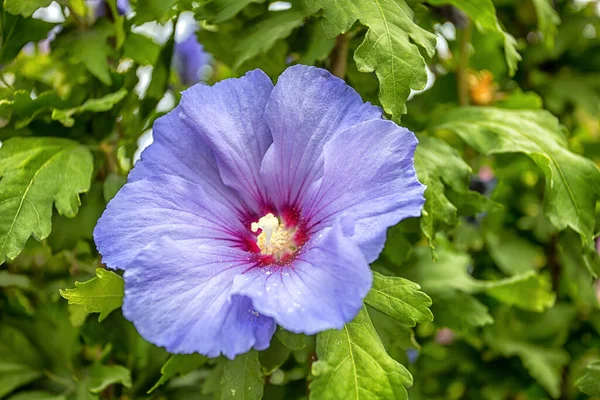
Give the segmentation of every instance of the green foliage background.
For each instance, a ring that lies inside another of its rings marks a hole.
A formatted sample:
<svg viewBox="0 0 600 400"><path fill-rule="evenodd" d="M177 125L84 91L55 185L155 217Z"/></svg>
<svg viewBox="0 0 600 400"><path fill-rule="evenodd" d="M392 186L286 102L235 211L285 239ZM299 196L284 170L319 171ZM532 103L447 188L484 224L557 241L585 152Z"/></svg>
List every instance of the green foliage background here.
<svg viewBox="0 0 600 400"><path fill-rule="evenodd" d="M2 0L0 6L0 399L23 400L106 399L304 399L523 400L600 398L600 264L596 248L600 217L600 5L595 1L550 0L290 0L286 10L272 11L272 0L132 0L132 13L119 15L116 0L106 0L102 18L84 0L59 0L53 4L63 17L59 23L41 20L39 8L50 6L51 0ZM185 87L173 67L174 25L183 12L199 21L198 39L214 57L208 84L260 67L274 79L290 64L301 63L326 67L352 85L365 99L383 107L389 117L416 132L420 141L415 162L420 180L428 186L423 214L389 229L387 245L374 265L374 284L359 315L343 329L309 337L278 330L268 350L241 355L234 360L208 359L200 355L173 355L146 342L120 313L124 280L116 273L104 269L90 233L106 205L126 180L140 138L157 117L172 109ZM47 52L43 42L52 30L56 36ZM139 90L144 74L150 75L147 89ZM162 38L148 33L169 26Z"/></svg>

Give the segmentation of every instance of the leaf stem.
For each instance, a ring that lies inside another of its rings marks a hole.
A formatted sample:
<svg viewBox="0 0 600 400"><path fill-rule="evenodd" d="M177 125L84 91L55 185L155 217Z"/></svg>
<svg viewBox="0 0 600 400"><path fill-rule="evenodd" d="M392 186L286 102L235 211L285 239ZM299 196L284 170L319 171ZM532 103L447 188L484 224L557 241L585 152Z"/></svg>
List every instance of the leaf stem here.
<svg viewBox="0 0 600 400"><path fill-rule="evenodd" d="M347 33L337 36L335 45L330 55L330 70L332 74L342 79L346 78L345 77L346 71L347 59L349 47L349 37Z"/></svg>
<svg viewBox="0 0 600 400"><path fill-rule="evenodd" d="M472 24L470 20L467 20L460 39L459 53L459 59L456 73L457 77L457 85L459 106L464 107L469 105L469 92L467 71L469 66L469 47L471 38Z"/></svg>

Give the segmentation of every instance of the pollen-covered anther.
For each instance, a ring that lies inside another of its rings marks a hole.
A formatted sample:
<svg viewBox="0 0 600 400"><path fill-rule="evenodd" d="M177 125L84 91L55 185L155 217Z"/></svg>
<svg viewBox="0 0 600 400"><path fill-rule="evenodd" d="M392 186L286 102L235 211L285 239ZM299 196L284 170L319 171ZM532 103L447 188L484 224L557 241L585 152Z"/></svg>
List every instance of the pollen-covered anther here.
<svg viewBox="0 0 600 400"><path fill-rule="evenodd" d="M270 255L276 255L278 258L284 254L295 251L296 250L296 246L293 240L293 232L291 232L282 225L280 225L279 220L271 213L269 213L260 218L258 222L253 222L251 225L252 232L256 232L261 228L261 232L257 237L257 244L261 251L261 254Z"/></svg>

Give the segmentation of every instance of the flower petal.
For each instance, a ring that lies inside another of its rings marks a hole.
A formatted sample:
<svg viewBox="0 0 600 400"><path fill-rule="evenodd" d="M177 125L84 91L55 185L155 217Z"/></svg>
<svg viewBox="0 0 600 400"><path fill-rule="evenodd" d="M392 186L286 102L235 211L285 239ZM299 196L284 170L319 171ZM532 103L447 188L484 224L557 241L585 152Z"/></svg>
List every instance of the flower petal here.
<svg viewBox="0 0 600 400"><path fill-rule="evenodd" d="M126 269L135 256L148 244L162 237L167 237L179 241L191 241L195 244L209 242L215 245L227 245L234 246L246 235L250 235L236 216L227 206L208 197L202 186L177 177L164 175L143 180L127 183L109 203L94 230L94 239L105 264L110 268Z"/></svg>
<svg viewBox="0 0 600 400"><path fill-rule="evenodd" d="M247 297L237 296L230 299L229 290L235 276L249 267L247 254L243 251L226 247L198 246L185 246L166 238L151 244L142 251L125 273L125 294L123 306L124 316L134 324L143 338L156 345L165 347L169 352L186 354L197 352L212 358L222 354L231 359L254 348L258 350L266 349L276 328L274 320L258 314Z"/></svg>
<svg viewBox="0 0 600 400"><path fill-rule="evenodd" d="M329 329L341 329L345 323L353 319L361 308L363 299L371 288L372 280L372 273L361 251L355 243L343 233L341 223L336 223L335 226L326 228L307 242L290 266L270 266L251 269L235 278L231 293L244 295L252 299L255 309L262 314L273 317L277 323L286 329L298 333L312 334Z"/></svg>
<svg viewBox="0 0 600 400"><path fill-rule="evenodd" d="M259 70L255 70L238 79L227 79L219 82L212 86L196 85L183 92L181 103L181 118L191 129L198 132L214 152L223 182L236 190L249 206L253 206L257 213L261 213L260 206L266 203L266 198L259 174L261 160L272 142L272 138L263 116L265 106L273 88L273 84L265 73Z"/></svg>
<svg viewBox="0 0 600 400"><path fill-rule="evenodd" d="M322 179L312 185L301 208L310 222L309 229L321 229L343 215L351 216L356 224L353 239L359 244L369 264L375 260L383 248L387 228L406 218L419 216L423 207L425 186L418 181L414 167L414 152L418 142L414 134L390 121L382 120L373 120L356 125L338 135L325 145L323 153L324 163L324 170Z"/></svg>
<svg viewBox="0 0 600 400"><path fill-rule="evenodd" d="M227 205L231 208L231 212L237 212L241 215L248 215L248 210L236 193L222 182L214 155L210 147L204 142L200 133L194 131L182 122L179 116L181 108L178 106L173 110L155 121L153 128L153 142L142 153L141 157L127 178L131 182L162 175L173 175L198 184L202 187L208 196L214 198L215 202Z"/></svg>
<svg viewBox="0 0 600 400"><path fill-rule="evenodd" d="M322 162L319 158L324 144L338 133L358 123L368 120L381 118L381 110L369 103L364 103L359 94L342 80L319 68L297 65L287 69L280 77L271 95L265 111L265 116L273 137L273 144L266 154L261 167L261 173L270 194L276 205L281 208L294 205L313 181L319 178L322 171Z"/></svg>

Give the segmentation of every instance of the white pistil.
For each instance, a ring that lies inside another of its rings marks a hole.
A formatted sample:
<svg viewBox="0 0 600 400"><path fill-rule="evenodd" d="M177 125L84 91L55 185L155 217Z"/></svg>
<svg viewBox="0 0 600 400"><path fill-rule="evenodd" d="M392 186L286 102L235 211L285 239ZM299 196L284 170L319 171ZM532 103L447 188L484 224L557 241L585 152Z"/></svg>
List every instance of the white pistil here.
<svg viewBox="0 0 600 400"><path fill-rule="evenodd" d="M279 225L279 220L271 213L269 213L264 216L260 218L258 222L252 222L251 227L252 232L257 232L259 228L262 229L262 235L264 233L265 237L264 237L266 249L269 249L272 236L277 234L277 232Z"/></svg>
<svg viewBox="0 0 600 400"><path fill-rule="evenodd" d="M293 233L284 228L284 226L279 224L279 220L271 213L269 213L260 218L258 222L253 222L251 225L252 232L256 232L261 228L261 232L257 237L257 244L260 249L262 254L281 256L284 253L290 251L295 251L295 246L292 241Z"/></svg>

